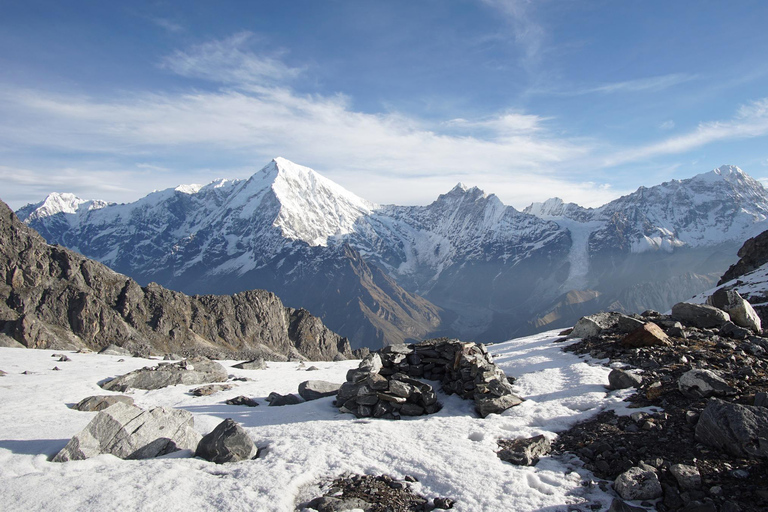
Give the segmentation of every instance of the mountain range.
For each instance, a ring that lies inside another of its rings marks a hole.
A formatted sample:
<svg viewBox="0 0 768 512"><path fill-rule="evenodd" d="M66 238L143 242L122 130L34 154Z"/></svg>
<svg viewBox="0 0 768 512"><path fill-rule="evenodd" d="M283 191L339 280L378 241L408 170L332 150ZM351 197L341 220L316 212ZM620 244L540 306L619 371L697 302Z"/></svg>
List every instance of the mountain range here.
<svg viewBox="0 0 768 512"><path fill-rule="evenodd" d="M188 185L153 193L130 204L109 204L54 192L41 202L23 207L16 214L52 243L64 245L144 283L154 282L187 293L227 294L262 287L276 293L289 306L307 308L356 347L372 347L438 335L448 335L485 342L500 341L544 329L572 325L580 316L605 309L636 313L648 309L666 310L673 304L713 286L726 268L737 260L736 252L743 242L768 227L768 194L761 184L736 167L728 165L686 180L674 180L626 195L599 208L588 209L556 198L519 210L505 205L495 196L461 183L426 206L378 205L357 196L310 169L278 157L247 180L218 180L204 186Z"/></svg>

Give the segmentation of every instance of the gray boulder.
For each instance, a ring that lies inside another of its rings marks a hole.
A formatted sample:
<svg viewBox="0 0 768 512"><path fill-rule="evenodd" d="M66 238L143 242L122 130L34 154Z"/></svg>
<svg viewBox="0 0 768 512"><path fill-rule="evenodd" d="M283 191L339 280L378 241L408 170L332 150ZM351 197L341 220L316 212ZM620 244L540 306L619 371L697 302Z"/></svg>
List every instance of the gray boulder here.
<svg viewBox="0 0 768 512"><path fill-rule="evenodd" d="M218 464L254 459L258 454L258 450L247 432L237 423L228 417L212 431L200 440L195 455Z"/></svg>
<svg viewBox="0 0 768 512"><path fill-rule="evenodd" d="M498 414L514 406L521 404L524 400L520 397L513 394L507 394L499 397L490 396L475 399L475 408L479 415L484 418L493 413Z"/></svg>
<svg viewBox="0 0 768 512"><path fill-rule="evenodd" d="M266 368L266 364L264 360L259 358L244 362L233 365L233 368L243 369L250 370L261 370Z"/></svg>
<svg viewBox="0 0 768 512"><path fill-rule="evenodd" d="M87 412L95 412L103 410L117 403L123 403L129 405L133 405L134 401L131 397L123 395L103 395L101 396L91 396L83 399L71 408L75 410Z"/></svg>
<svg viewBox="0 0 768 512"><path fill-rule="evenodd" d="M642 377L624 370L618 369L613 369L608 376L609 382L608 389L614 390L625 389L632 387L639 388L643 381Z"/></svg>
<svg viewBox="0 0 768 512"><path fill-rule="evenodd" d="M304 400L309 401L336 395L341 386L341 384L318 380L310 380L301 383L298 388L299 394Z"/></svg>
<svg viewBox="0 0 768 512"><path fill-rule="evenodd" d="M680 464L675 464L669 467L670 472L676 480L679 487L683 490L691 490L698 489L701 485L702 481L700 473L696 466Z"/></svg>
<svg viewBox="0 0 768 512"><path fill-rule="evenodd" d="M603 330L615 326L618 320L618 314L605 312L601 312L596 314L583 317L577 322L569 336L571 338L586 338L599 335Z"/></svg>
<svg viewBox="0 0 768 512"><path fill-rule="evenodd" d="M551 450L551 444L545 436L541 435L528 438L522 438L510 441L506 440L498 441L502 449L496 455L502 460L517 465L531 466L536 464L541 456L547 455Z"/></svg>
<svg viewBox="0 0 768 512"><path fill-rule="evenodd" d="M741 297L737 290L720 288L711 296L707 300L707 304L711 305L728 313L732 321L738 326L750 329L759 334L762 330L761 320L750 303Z"/></svg>
<svg viewBox="0 0 768 512"><path fill-rule="evenodd" d="M726 396L735 394L735 390L727 384L728 383L713 371L700 369L693 369L683 374L678 380L678 388L684 395L693 398L706 398L714 396Z"/></svg>
<svg viewBox="0 0 768 512"><path fill-rule="evenodd" d="M614 498L607 512L647 512L647 509L643 507L636 507L628 504L622 500L617 498Z"/></svg>
<svg viewBox="0 0 768 512"><path fill-rule="evenodd" d="M53 462L63 462L71 460L82 460L101 454L110 454L123 459L146 459L180 450L195 450L202 436L193 429L194 419L188 411L160 407L146 411L132 405L117 403L100 412L82 431L75 435L54 458Z"/></svg>
<svg viewBox="0 0 768 512"><path fill-rule="evenodd" d="M618 319L615 325L616 330L622 333L630 333L643 326L644 322L635 318L623 314L619 314Z"/></svg>
<svg viewBox="0 0 768 512"><path fill-rule="evenodd" d="M656 473L648 468L633 467L618 476L614 483L614 488L621 497L626 500L652 500L661 497L663 493L661 484Z"/></svg>
<svg viewBox="0 0 768 512"><path fill-rule="evenodd" d="M730 319L729 315L723 311L711 305L696 304L681 302L673 306L672 311L672 317L675 319L698 328L712 328L721 326Z"/></svg>
<svg viewBox="0 0 768 512"><path fill-rule="evenodd" d="M193 385L226 381L228 377L226 369L218 363L204 358L193 358L172 364L162 363L156 367L146 367L115 378L101 385L104 390L123 392L130 388L149 390L159 389L164 387L178 384Z"/></svg>
<svg viewBox="0 0 768 512"><path fill-rule="evenodd" d="M702 443L722 450L738 457L747 458L751 457L768 458L768 408L749 406L731 403L716 399L712 399L702 413L696 426L695 435L697 440Z"/></svg>

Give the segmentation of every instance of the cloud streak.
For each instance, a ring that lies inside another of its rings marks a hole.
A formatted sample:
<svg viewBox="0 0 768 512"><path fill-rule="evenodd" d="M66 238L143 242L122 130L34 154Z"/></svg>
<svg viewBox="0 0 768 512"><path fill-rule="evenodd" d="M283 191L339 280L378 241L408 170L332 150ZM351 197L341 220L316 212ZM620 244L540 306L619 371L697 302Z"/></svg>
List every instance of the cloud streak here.
<svg viewBox="0 0 768 512"><path fill-rule="evenodd" d="M768 135L768 98L764 98L742 106L738 110L735 116L731 120L702 122L693 130L688 133L676 136L651 144L614 153L605 159L603 163L604 168L665 155L680 154L714 143L729 140L750 138Z"/></svg>

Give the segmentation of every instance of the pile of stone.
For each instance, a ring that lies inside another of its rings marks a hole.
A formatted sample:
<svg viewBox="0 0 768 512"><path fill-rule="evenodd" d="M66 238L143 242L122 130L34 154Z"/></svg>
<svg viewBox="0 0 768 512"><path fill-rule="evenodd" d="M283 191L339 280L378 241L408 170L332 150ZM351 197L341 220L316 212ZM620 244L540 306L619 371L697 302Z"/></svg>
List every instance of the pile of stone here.
<svg viewBox="0 0 768 512"><path fill-rule="evenodd" d="M510 382L501 369L496 366L484 346L452 339L438 338L411 345L391 345L379 351L371 353L360 363L359 368L348 371L347 380L338 391L336 403L341 412L354 414L358 417L373 417L389 419L435 413L441 408L432 386L417 379L441 381L443 392L474 400L476 410L483 418L492 413L499 413L522 402L521 398L514 394Z"/></svg>

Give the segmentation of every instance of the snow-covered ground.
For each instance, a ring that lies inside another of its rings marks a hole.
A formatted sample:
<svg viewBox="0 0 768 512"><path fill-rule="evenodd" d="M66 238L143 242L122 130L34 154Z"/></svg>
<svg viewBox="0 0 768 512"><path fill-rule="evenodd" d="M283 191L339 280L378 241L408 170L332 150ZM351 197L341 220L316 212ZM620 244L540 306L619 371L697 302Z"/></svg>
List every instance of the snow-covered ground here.
<svg viewBox="0 0 768 512"><path fill-rule="evenodd" d="M497 439L543 434L553 439L557 432L608 408L627 414L623 400L628 392L606 392L608 367L561 351L564 343L553 343L555 331L491 346L490 350L507 374L517 377L516 390L527 401L503 413L482 419L475 416L472 403L453 396L439 395L444 407L438 414L396 421L357 419L332 407L332 398L283 407L268 407L264 399L271 391L296 393L298 384L310 378L342 382L348 369L357 365L357 361L313 363L321 370L307 372L296 363L269 363L268 370L229 370L234 375L253 379L237 383L234 389L205 397L193 397L189 392L194 386L181 385L154 391L135 390L130 393L139 407L172 406L193 412L196 429L205 435L227 416L241 423L264 452L257 460L220 465L193 458L170 457L139 461L124 461L107 454L83 461L54 463L47 461L97 414L75 411L66 407L90 395L109 394L97 386L98 381L158 362L144 359L67 352L70 362L58 362L52 351L0 348L0 369L8 373L0 381L0 509L12 511L50 510L67 511L81 510L246 511L293 511L297 501L317 496L316 484L346 472L417 477L414 490L430 498L444 496L456 499L455 511L531 511L588 510L589 503L609 506L612 496L596 486L581 485L591 477L573 461L547 457L534 467L518 467L501 461L495 455ZM253 408L224 405L226 399L240 395L256 397L262 405Z"/></svg>

